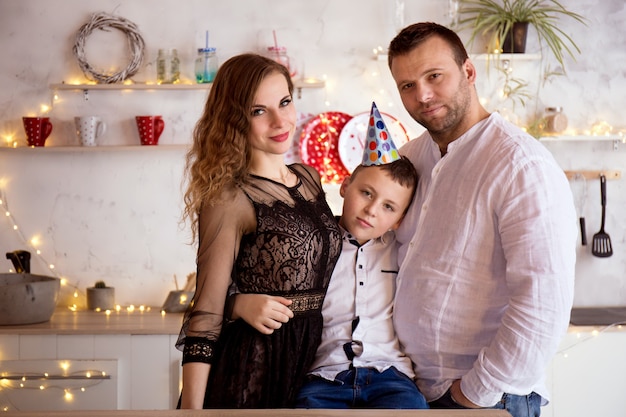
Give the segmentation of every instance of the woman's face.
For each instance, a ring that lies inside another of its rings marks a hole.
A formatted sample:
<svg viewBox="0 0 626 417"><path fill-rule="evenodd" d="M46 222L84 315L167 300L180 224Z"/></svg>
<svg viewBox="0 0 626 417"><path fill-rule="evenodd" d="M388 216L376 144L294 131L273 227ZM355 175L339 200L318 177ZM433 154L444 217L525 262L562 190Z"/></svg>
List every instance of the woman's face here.
<svg viewBox="0 0 626 417"><path fill-rule="evenodd" d="M288 86L287 81L281 73L276 72L267 76L260 84L254 99L251 111L250 133L248 138L253 151L258 151L271 154L285 154L290 148L293 135L295 131L297 114Z"/></svg>

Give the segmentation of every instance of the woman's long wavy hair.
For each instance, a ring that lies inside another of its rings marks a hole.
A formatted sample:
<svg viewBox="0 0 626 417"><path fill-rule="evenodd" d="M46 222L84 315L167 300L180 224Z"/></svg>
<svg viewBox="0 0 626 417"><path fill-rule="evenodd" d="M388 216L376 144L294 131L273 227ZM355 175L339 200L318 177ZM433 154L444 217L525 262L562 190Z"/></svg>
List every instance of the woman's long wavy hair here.
<svg viewBox="0 0 626 417"><path fill-rule="evenodd" d="M188 182L184 197L185 207L182 220L191 222L192 240L196 240L198 229L198 216L203 205L208 204L212 205L220 202L220 196L225 188L241 182L249 170L251 150L248 138L253 102L260 83L270 74L277 72L284 75L288 83L289 93L293 94L293 85L288 70L281 64L260 55L248 53L235 56L229 59L220 66L210 90L203 112L194 129L192 146L186 156L185 178Z"/></svg>

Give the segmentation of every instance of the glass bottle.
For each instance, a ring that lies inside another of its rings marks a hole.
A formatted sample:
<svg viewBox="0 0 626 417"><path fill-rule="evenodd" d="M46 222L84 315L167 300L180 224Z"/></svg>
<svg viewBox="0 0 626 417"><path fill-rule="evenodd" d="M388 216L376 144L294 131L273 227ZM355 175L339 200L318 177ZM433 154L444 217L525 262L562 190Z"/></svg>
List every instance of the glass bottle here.
<svg viewBox="0 0 626 417"><path fill-rule="evenodd" d="M267 49L268 57L273 60L285 66L289 71L292 77L296 75L295 69L292 70L290 63L290 58L287 54L287 50L285 47L273 46L269 46Z"/></svg>
<svg viewBox="0 0 626 417"><path fill-rule="evenodd" d="M545 130L550 133L561 133L567 128L568 122L567 116L563 112L563 107L546 107L546 114L545 119L546 121L545 126Z"/></svg>
<svg viewBox="0 0 626 417"><path fill-rule="evenodd" d="M157 66L157 84L171 84L180 82L180 63L176 49L158 49Z"/></svg>
<svg viewBox="0 0 626 417"><path fill-rule="evenodd" d="M195 63L195 74L197 83L210 83L214 80L218 67L218 63L216 55L216 48L211 47L209 48L200 48L197 50L198 54Z"/></svg>

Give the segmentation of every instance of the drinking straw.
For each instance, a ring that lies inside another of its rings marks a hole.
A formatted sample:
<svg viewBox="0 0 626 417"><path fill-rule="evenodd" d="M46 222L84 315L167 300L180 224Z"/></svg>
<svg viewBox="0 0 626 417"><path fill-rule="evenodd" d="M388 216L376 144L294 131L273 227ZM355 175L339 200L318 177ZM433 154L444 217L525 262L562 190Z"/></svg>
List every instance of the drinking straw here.
<svg viewBox="0 0 626 417"><path fill-rule="evenodd" d="M276 34L275 30L273 30L274 45L277 50L278 48L278 46Z"/></svg>
<svg viewBox="0 0 626 417"><path fill-rule="evenodd" d="M203 76L206 81L209 78L208 75L208 60L205 55L204 64L204 71ZM206 30L205 35L205 47L207 51L208 51L209 45L209 32L210 31ZM204 52L207 53L209 53L208 52Z"/></svg>

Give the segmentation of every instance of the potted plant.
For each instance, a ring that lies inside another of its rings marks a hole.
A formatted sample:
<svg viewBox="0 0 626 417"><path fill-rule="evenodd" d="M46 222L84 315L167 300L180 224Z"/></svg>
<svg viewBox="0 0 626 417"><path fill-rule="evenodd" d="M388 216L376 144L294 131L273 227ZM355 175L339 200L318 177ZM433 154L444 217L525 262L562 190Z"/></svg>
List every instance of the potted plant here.
<svg viewBox="0 0 626 417"><path fill-rule="evenodd" d="M110 310L114 308L115 302L115 292L113 287L107 287L104 281L96 281L93 287L87 288L87 308L93 310Z"/></svg>
<svg viewBox="0 0 626 417"><path fill-rule="evenodd" d="M581 23L586 24L584 16L568 10L556 0L460 0L458 25L460 29L471 29L470 44L479 36L487 36L488 53L502 53L505 45L512 43L512 48L504 52L524 52L526 30L530 24L536 31L540 45L545 42L559 64L564 67L564 55L568 54L575 59L574 50L580 54L580 50L572 38L559 28L558 24L559 18L566 17L571 18ZM507 37L511 38L513 33L512 39L521 41L519 43L506 41Z"/></svg>

